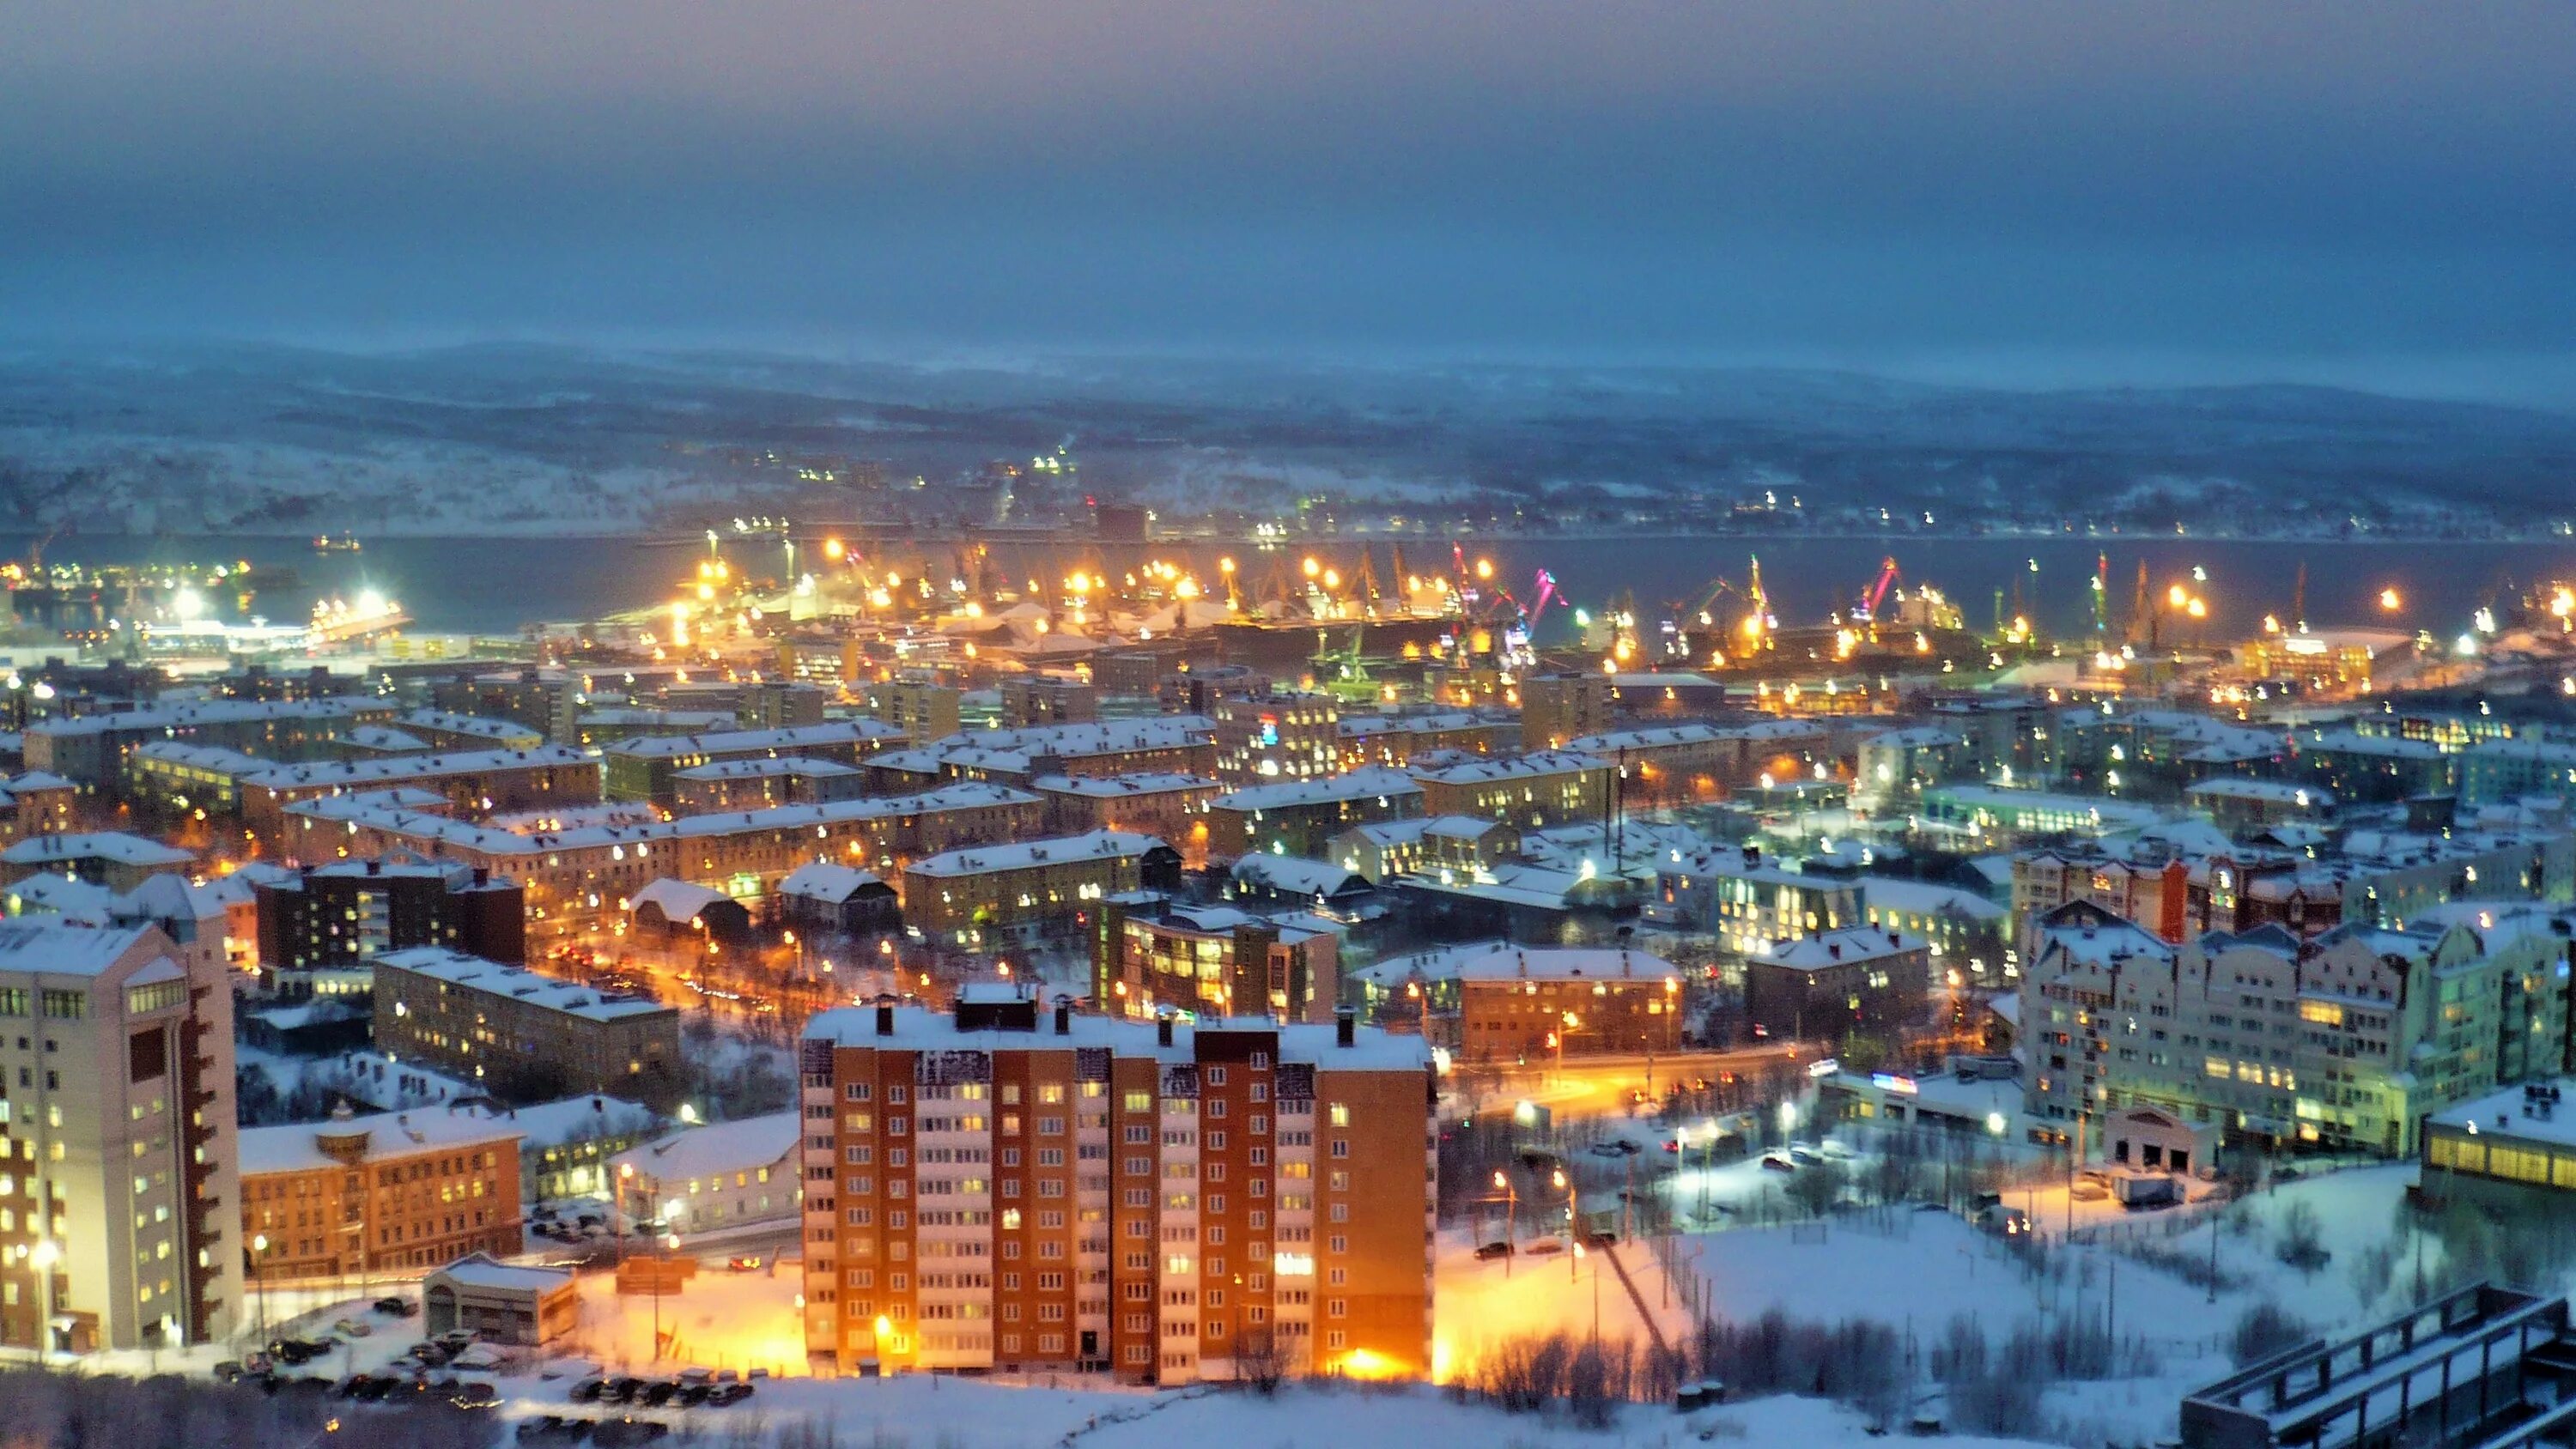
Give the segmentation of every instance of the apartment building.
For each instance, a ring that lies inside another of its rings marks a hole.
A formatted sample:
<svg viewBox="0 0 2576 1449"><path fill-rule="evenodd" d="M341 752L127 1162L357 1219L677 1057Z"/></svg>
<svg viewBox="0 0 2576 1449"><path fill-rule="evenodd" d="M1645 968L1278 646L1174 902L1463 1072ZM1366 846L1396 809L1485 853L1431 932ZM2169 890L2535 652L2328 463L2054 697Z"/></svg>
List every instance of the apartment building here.
<svg viewBox="0 0 2576 1449"><path fill-rule="evenodd" d="M398 853L386 857L342 860L294 871L263 872L252 884L260 971L268 990L291 999L311 995L314 973L362 968L385 953L421 946L441 946L486 960L515 964L525 960L525 893L516 882L473 866Z"/></svg>
<svg viewBox="0 0 2576 1449"><path fill-rule="evenodd" d="M676 808L676 776L682 771L726 761L799 757L855 766L869 753L898 746L905 738L897 728L876 719L691 735L646 736L609 744L602 753L605 799L648 802L666 811Z"/></svg>
<svg viewBox="0 0 2576 1449"><path fill-rule="evenodd" d="M629 1223L659 1222L672 1232L706 1232L762 1222L792 1223L800 1216L803 1129L800 1112L793 1110L689 1128L619 1152L609 1165L617 1207Z"/></svg>
<svg viewBox="0 0 2576 1449"><path fill-rule="evenodd" d="M565 935L621 915L633 893L655 879L682 879L754 903L803 865L829 861L891 876L907 860L964 846L1029 837L1041 830L1045 804L1033 794L992 784L954 784L920 794L629 824L603 824L523 833L361 802L339 810L335 801L301 806L293 854L304 859L378 855L398 851L475 866L517 880L525 891L530 932L541 937Z"/></svg>
<svg viewBox="0 0 2576 1449"><path fill-rule="evenodd" d="M416 1061L510 1101L543 1101L578 1092L604 1093L666 1108L676 1099L681 1083L677 1009L435 947L420 947L376 957L373 1035L379 1049L402 1060Z"/></svg>
<svg viewBox="0 0 2576 1449"><path fill-rule="evenodd" d="M1532 752L1565 749L1575 738L1606 733L1613 727L1614 682L1607 676L1581 671L1529 675L1519 682L1522 750Z"/></svg>
<svg viewBox="0 0 2576 1449"><path fill-rule="evenodd" d="M290 807L317 799L401 790L437 795L457 818L476 819L499 813L571 809L601 801L600 764L572 746L548 745L526 750L508 749L277 765L243 776L237 785L242 826L273 846L286 840L291 826Z"/></svg>
<svg viewBox="0 0 2576 1449"><path fill-rule="evenodd" d="M1477 711L1439 711L1415 714L1341 717L1337 725L1343 770L1375 766L1404 769L1416 755L1447 754L1500 755L1520 750L1521 722L1510 713Z"/></svg>
<svg viewBox="0 0 2576 1449"><path fill-rule="evenodd" d="M1084 777L1168 773L1208 776L1217 773L1216 723L1203 715L1180 715L1115 721L972 730L931 742L925 748L941 760L943 773L955 779L989 779L1019 785L1046 774Z"/></svg>
<svg viewBox="0 0 2576 1449"><path fill-rule="evenodd" d="M237 1201L232 996L221 949L185 950L155 927L90 927L22 919L0 922L0 1344L76 1352L199 1344L225 1337L241 1322L240 1246L231 1219Z"/></svg>
<svg viewBox="0 0 2576 1449"><path fill-rule="evenodd" d="M2465 805L2476 806L2540 797L2576 804L2576 743L2561 739L2487 739L2458 754L2462 800Z"/></svg>
<svg viewBox="0 0 2576 1449"><path fill-rule="evenodd" d="M155 874L183 870L196 861L193 852L120 831L83 833L42 835L21 839L0 850L0 882L15 883L39 875L59 876L99 885L116 892L130 892Z"/></svg>
<svg viewBox="0 0 2576 1449"><path fill-rule="evenodd" d="M0 774L0 845L33 836L69 832L76 827L78 786L70 780L30 770L12 778Z"/></svg>
<svg viewBox="0 0 2576 1449"><path fill-rule="evenodd" d="M1433 1227L1437 1182L1429 1050L1421 1038L1360 1029L1345 1015L1331 1025L1121 1020L968 995L951 1016L891 1005L824 1012L807 1025L800 1064L805 1129L804 1306L808 1349L842 1369L1102 1372L1130 1383L1172 1385L1240 1378L1275 1364L1289 1372L1426 1375L1431 1365Z"/></svg>
<svg viewBox="0 0 2576 1449"><path fill-rule="evenodd" d="M1852 803L1871 813L1904 806L1929 786L1975 777L1977 756L1964 736L1942 727L1918 726L1875 733L1858 742Z"/></svg>
<svg viewBox="0 0 2576 1449"><path fill-rule="evenodd" d="M412 710L397 717L393 727L422 741L431 752L468 752L494 750L531 750L549 742L544 732L522 722L433 709Z"/></svg>
<svg viewBox="0 0 2576 1449"><path fill-rule="evenodd" d="M1439 974L1455 983L1457 1003L1456 1045L1463 1056L1475 1061L1539 1061L1570 1056L1669 1053L1680 1049L1684 1019L1684 988L1679 969L1660 957L1637 950L1523 947L1498 942L1488 949L1445 954L1439 958Z"/></svg>
<svg viewBox="0 0 2576 1449"><path fill-rule="evenodd" d="M1862 923L1862 891L1851 879L1821 874L1808 874L1768 864L1757 847L1720 847L1657 863L1655 886L1641 913L1649 923L1715 935L1724 947L1742 953L1759 952L1777 941L1820 931L1839 930Z"/></svg>
<svg viewBox="0 0 2576 1449"><path fill-rule="evenodd" d="M528 667L516 671L466 675L433 684L430 696L435 709L448 713L509 720L537 730L551 743L572 743L579 737L578 720L587 708L592 682L583 676L562 669Z"/></svg>
<svg viewBox="0 0 2576 1449"><path fill-rule="evenodd" d="M360 725L389 723L398 712L390 699L344 697L278 701L217 700L34 721L23 733L24 762L29 768L69 779L88 791L115 791L125 778L125 757L145 743L163 739L214 746L277 761L325 758L341 732Z"/></svg>
<svg viewBox="0 0 2576 1449"><path fill-rule="evenodd" d="M2305 941L2274 925L2239 933L2212 931L2177 945L2080 901L2051 915L2026 974L2022 1037L2029 1055L2028 1094L2032 1114L2076 1122L2130 1106L2150 1106L2246 1137L2397 1155L2414 1153L2424 1115L2513 1081L2556 1074L2568 1059L2569 920L2564 914L2504 903L2462 905L2450 919L2422 919L2402 931L2350 922Z"/></svg>
<svg viewBox="0 0 2576 1449"><path fill-rule="evenodd" d="M931 741L945 739L961 732L961 692L955 685L929 681L900 679L864 685L865 707L870 716L898 730L909 741Z"/></svg>
<svg viewBox="0 0 2576 1449"><path fill-rule="evenodd" d="M1332 838L1353 826L1423 816L1425 790L1412 776L1391 769L1367 768L1321 779L1252 786L1217 797L1208 806L1209 858L1223 862L1256 852L1320 858Z"/></svg>
<svg viewBox="0 0 2576 1449"><path fill-rule="evenodd" d="M1517 827L1491 819L1445 816L1388 821L1353 827L1334 836L1325 845L1327 860L1376 884L1407 874L1435 874L1445 870L1455 876L1467 876L1495 866L1520 848L1523 837Z"/></svg>
<svg viewBox="0 0 2576 1449"><path fill-rule="evenodd" d="M1096 722L1099 718L1099 694L1089 682L1078 678L1044 674L1004 678L999 687L1001 724L1007 729L1041 725Z"/></svg>
<svg viewBox="0 0 2576 1449"><path fill-rule="evenodd" d="M241 1134L239 1232L253 1284L439 1266L472 1252L514 1257L525 1250L521 1204L521 1134L514 1123L462 1106L354 1116L344 1105L327 1122L244 1129Z"/></svg>
<svg viewBox="0 0 2576 1449"><path fill-rule="evenodd" d="M1212 1017L1263 1015L1290 1021L1326 1021L1339 997L1339 931L1318 917L1264 918L1227 906L1175 907L1166 897L1142 892L1108 899L1100 913L1092 941L1094 1002L1110 1014L1149 1019L1169 1011Z"/></svg>
<svg viewBox="0 0 2576 1449"><path fill-rule="evenodd" d="M1158 837L1106 829L1083 835L960 849L914 860L905 868L901 890L906 924L932 939L970 948L1031 944L1080 932L1107 897L1140 889L1177 890L1182 866L1178 852Z"/></svg>
<svg viewBox="0 0 2576 1449"><path fill-rule="evenodd" d="M836 761L798 757L763 757L715 762L674 772L673 811L684 816L763 810L788 805L831 803L859 799L870 793L866 770Z"/></svg>
<svg viewBox="0 0 2576 1449"><path fill-rule="evenodd" d="M1758 1034L1789 1040L1838 1039L1849 1033L1894 1033L1923 1023L1931 977L1930 945L1923 936L1869 926L1815 932L1776 942L1744 961L1745 1012Z"/></svg>
<svg viewBox="0 0 2576 1449"><path fill-rule="evenodd" d="M1271 691L1255 694L1218 694L1206 707L1214 723L1215 775L1231 783L1250 784L1272 780L1301 780L1333 775L1341 770L1340 705L1332 695L1309 691Z"/></svg>
<svg viewBox="0 0 2576 1449"><path fill-rule="evenodd" d="M1434 816L1468 816L1501 821L1526 830L1605 820L1608 815L1615 767L1600 757L1557 751L1411 771L1422 790L1423 813Z"/></svg>
<svg viewBox="0 0 2576 1449"><path fill-rule="evenodd" d="M1108 776L1038 776L1027 787L1046 802L1045 830L1052 835L1073 835L1099 830L1127 831L1159 836L1183 852L1185 863L1196 866L1205 864L1210 834L1207 819L1208 806L1227 788L1211 777L1169 773Z"/></svg>
<svg viewBox="0 0 2576 1449"><path fill-rule="evenodd" d="M2460 759L2430 741L2396 737L2364 735L2346 730L2311 730L2294 737L2295 753L2290 763L2291 778L2323 788L2343 801L2366 804L2395 802L2419 795L2452 793L2458 788Z"/></svg>

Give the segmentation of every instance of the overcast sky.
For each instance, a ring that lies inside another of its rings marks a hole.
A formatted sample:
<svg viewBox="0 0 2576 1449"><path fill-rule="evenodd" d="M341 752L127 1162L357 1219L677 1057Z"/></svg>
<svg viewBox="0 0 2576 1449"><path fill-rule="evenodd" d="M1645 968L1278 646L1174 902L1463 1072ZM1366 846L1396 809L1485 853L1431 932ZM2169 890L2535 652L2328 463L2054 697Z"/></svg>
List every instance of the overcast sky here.
<svg viewBox="0 0 2576 1449"><path fill-rule="evenodd" d="M383 345L494 335L743 341L871 351L1052 349L1790 362L2015 378L2345 376L2418 391L2576 397L2576 7L2559 0L2473 4L1716 0L1457 0L1136 0L12 0L0 13L0 336L238 335Z"/></svg>

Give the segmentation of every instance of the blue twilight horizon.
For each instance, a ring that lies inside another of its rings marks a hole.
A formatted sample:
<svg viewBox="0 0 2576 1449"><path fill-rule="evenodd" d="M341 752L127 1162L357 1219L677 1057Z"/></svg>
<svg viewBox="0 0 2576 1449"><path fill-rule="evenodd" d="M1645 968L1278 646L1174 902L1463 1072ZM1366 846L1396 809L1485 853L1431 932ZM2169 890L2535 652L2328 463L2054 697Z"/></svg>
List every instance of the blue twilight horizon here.
<svg viewBox="0 0 2576 1449"><path fill-rule="evenodd" d="M0 341L236 335L366 345L484 336L746 340L876 349L1133 349L1391 359L1467 356L1820 364L1997 381L2310 379L2576 405L2576 8L2555 4L1688 3L1056 4L1008 0L522 0L513 4L21 0L0 65Z"/></svg>

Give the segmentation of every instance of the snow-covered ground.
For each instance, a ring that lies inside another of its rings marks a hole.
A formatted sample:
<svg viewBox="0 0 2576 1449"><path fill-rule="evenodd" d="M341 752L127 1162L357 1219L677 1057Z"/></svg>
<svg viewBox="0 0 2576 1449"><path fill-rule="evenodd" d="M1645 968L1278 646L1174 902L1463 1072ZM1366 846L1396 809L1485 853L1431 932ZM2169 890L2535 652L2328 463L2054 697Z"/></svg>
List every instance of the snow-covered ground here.
<svg viewBox="0 0 2576 1449"><path fill-rule="evenodd" d="M2107 1325L2130 1360L2125 1377L2052 1386L2041 1404L2051 1437L2067 1443L2142 1442L2171 1432L2181 1395L2226 1373L2233 1325L2253 1304L2270 1303L2329 1333L2395 1310L2411 1296L2416 1247L2398 1207L2414 1169L2401 1163L2322 1174L2257 1193L2226 1212L2129 1214L2126 1232L2021 1249L1941 1211L1860 1209L1827 1221L1680 1233L1669 1245L1681 1271L1668 1283L1650 1242L1620 1246L1636 1298L1600 1254L1475 1258L1476 1231L1444 1232L1436 1260L1435 1359L1445 1381L1468 1380L1483 1353L1509 1338L1563 1332L1606 1339L1688 1341L1697 1298L1712 1315L1742 1324L1775 1309L1803 1322L1877 1321L1894 1331L1919 1376L1955 1317L1967 1314L1991 1343L2048 1320ZM828 1421L845 1442L868 1444L876 1432L962 1449L1075 1442L1138 1446L1213 1440L1247 1447L1399 1442L1411 1436L1458 1443L1680 1445L1704 1432L1757 1444L1859 1445L1869 1438L1858 1415L1823 1403L1778 1397L1685 1416L1640 1405L1602 1434L1547 1417L1510 1417L1433 1389L1342 1385L1293 1388L1274 1401L1236 1392L1123 1390L1091 1379L1027 1383L909 1378L857 1382L807 1377L792 1264L738 1274L713 1265L664 1300L618 1295L608 1274L585 1276L579 1328L550 1355L653 1373L656 1326L665 1334L661 1372L685 1365L770 1371L753 1406L771 1426L789 1419ZM344 1315L376 1328L308 1371L337 1374L389 1364L417 1335L419 1321L370 1313L353 1286L339 1291L273 1289L266 1307L278 1329L317 1338ZM508 1365L499 1376L508 1417L560 1410L572 1380L541 1362ZM82 1361L90 1372L207 1371L239 1343L159 1355L107 1354ZM1709 1177L1710 1196L1757 1205L1784 1175L1737 1163ZM2281 1260L2284 1224L2313 1215L2325 1262L2306 1270ZM2215 1293L2181 1274L2206 1262L2214 1234L2223 1283ZM2427 1281L2442 1281L2439 1243L2422 1241ZM698 1410L698 1422L717 1429L728 1411Z"/></svg>

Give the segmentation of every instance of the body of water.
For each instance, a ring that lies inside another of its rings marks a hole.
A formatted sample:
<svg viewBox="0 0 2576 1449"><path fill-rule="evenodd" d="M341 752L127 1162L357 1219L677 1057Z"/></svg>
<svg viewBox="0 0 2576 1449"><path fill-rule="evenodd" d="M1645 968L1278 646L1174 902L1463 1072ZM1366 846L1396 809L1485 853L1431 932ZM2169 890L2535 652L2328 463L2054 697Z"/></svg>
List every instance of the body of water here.
<svg viewBox="0 0 2576 1449"><path fill-rule="evenodd" d="M1939 586L1978 628L1992 623L1998 591L2054 633L2077 634L2088 624L2097 555L2107 557L2111 609L2126 614L2142 559L2154 597L2181 581L2209 600L2211 639L2251 634L2266 614L2289 616L2301 564L2306 566L2306 617L2314 627L2363 624L2457 631L2480 606L2504 606L2535 581L2576 576L2576 544L2432 542L2351 543L2163 540L1586 537L1500 540L1468 546L1467 557L1492 559L1497 579L1527 600L1537 571L1547 569L1570 602L1597 611L1627 592L1645 622L1675 604L1696 603L1718 577L1744 587L1757 555L1773 610L1785 625L1816 622L1862 593L1892 554L1907 585ZM618 538L383 538L354 553L317 553L308 538L66 535L47 545L48 561L94 563L208 563L235 560L294 569L300 586L261 594L254 607L274 621L305 617L316 597L376 589L408 606L419 630L510 633L531 622L587 619L667 600L696 559L694 550ZM1190 562L1213 587L1220 556L1233 556L1248 587L1311 553L1355 580L1360 542L1311 540L1269 553L1245 544L993 544L991 563L1010 578L1059 577L1076 569L1125 568L1150 556ZM867 567L954 573L963 544L873 543ZM728 545L727 557L754 576L779 572L784 558L776 542ZM1424 575L1450 566L1447 543L1419 540L1404 544L1407 570ZM1381 582L1393 586L1388 545L1368 544ZM0 555L23 557L33 538L0 533ZM2379 604L2382 590L2397 589L2403 606L2392 614ZM809 546L804 566L821 562Z"/></svg>

